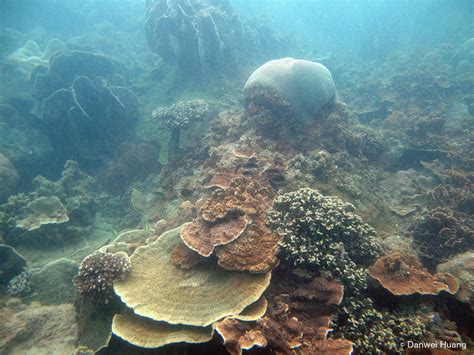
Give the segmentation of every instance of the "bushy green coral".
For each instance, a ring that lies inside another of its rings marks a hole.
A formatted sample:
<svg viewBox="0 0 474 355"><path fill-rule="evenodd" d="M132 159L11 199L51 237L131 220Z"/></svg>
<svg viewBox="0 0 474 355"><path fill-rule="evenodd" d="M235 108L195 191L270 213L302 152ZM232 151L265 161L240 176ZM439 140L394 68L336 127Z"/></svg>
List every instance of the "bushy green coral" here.
<svg viewBox="0 0 474 355"><path fill-rule="evenodd" d="M390 312L378 310L377 306L366 293L367 283L366 269L381 252L381 248L374 238L375 234L374 230L354 213L355 207L334 196L324 196L316 190L305 188L278 196L274 201L273 208L268 214L269 225L282 236L280 253L283 261L294 267L326 273L341 280L345 287L341 312L336 322L334 336L338 337L342 336L353 341L356 352L365 354L402 353L403 344L410 340L420 340L425 331L425 326L418 317L414 316L414 311L403 311L397 310Z"/></svg>
<svg viewBox="0 0 474 355"><path fill-rule="evenodd" d="M416 342L421 341L426 331L426 327L418 316L414 315L413 310L398 310L391 312L377 310L373 302L370 298L363 298L359 297L349 297L344 300L344 307L336 328L335 336L342 334L347 338L354 342L354 346L358 353L369 354L395 353L399 354L404 353L404 347L409 340Z"/></svg>
<svg viewBox="0 0 474 355"><path fill-rule="evenodd" d="M365 267L373 261L380 253L380 247L374 239L375 231L358 216L354 212L355 208L351 203L345 203L336 196L324 196L316 190L305 188L278 196L274 202L273 207L268 216L270 226L283 237L280 252L286 262L296 267L302 267L312 270L323 270L338 278L348 287L355 290L362 290L366 288L366 274Z"/></svg>

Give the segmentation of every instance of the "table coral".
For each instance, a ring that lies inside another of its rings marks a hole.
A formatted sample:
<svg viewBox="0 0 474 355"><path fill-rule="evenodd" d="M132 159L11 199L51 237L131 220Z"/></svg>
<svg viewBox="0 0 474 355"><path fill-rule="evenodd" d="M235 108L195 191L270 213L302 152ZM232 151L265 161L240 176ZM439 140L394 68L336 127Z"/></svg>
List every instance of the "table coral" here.
<svg viewBox="0 0 474 355"><path fill-rule="evenodd" d="M205 117L209 111L209 105L204 100L196 99L188 101L180 101L168 107L159 107L154 110L151 117L160 122L171 131L171 136L169 142L169 154L171 160L176 159L179 150L181 131L193 123Z"/></svg>
<svg viewBox="0 0 474 355"><path fill-rule="evenodd" d="M126 305L134 310L135 314L155 320L175 324L180 324L203 327L227 316L232 316L238 314L250 304L258 300L270 283L271 273L261 274L253 274L225 271L214 265L200 264L188 270L183 269L174 265L171 259L171 255L175 247L180 241L179 233L181 226L161 235L156 241L146 246L138 248L131 258L132 266L130 274L123 280L114 282L114 288L116 293Z"/></svg>

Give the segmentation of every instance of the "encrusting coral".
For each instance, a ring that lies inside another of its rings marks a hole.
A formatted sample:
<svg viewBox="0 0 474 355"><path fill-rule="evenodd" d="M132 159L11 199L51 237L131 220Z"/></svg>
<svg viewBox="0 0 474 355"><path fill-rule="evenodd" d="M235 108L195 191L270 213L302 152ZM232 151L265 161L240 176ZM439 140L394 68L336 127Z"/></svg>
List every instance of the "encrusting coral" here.
<svg viewBox="0 0 474 355"><path fill-rule="evenodd" d="M93 301L106 304L110 302L113 296L113 283L127 273L131 269L131 264L127 254L120 252L114 254L108 253L97 252L88 256L81 262L78 273L73 280L79 295L90 297Z"/></svg>

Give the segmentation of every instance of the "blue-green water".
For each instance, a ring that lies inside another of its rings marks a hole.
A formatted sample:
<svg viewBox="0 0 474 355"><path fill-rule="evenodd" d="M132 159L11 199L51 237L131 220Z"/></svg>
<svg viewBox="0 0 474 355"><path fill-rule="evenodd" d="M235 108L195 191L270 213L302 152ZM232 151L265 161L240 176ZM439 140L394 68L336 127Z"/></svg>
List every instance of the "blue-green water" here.
<svg viewBox="0 0 474 355"><path fill-rule="evenodd" d="M294 1L286 0L0 0L0 354L241 354L398 354L428 346L469 352L473 345L474 203L473 180L474 50L473 1L430 0Z"/></svg>

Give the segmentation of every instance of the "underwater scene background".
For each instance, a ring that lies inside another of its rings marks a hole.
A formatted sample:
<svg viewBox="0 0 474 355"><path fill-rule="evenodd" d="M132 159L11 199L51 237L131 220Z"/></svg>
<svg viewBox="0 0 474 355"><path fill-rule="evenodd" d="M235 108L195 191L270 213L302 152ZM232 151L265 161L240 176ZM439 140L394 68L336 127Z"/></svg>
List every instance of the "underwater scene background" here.
<svg viewBox="0 0 474 355"><path fill-rule="evenodd" d="M470 353L474 352L474 202L473 185L474 47L473 2L469 0L335 0L0 0L0 354L433 354Z"/></svg>

